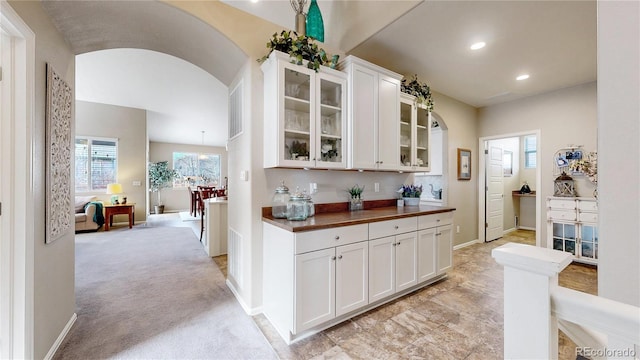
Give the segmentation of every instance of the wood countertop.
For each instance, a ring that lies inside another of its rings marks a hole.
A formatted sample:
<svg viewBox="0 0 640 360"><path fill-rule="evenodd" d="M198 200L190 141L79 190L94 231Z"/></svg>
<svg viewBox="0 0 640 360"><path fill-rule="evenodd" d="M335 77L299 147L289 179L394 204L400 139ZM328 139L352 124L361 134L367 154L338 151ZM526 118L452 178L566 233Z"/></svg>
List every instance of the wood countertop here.
<svg viewBox="0 0 640 360"><path fill-rule="evenodd" d="M377 207L358 211L347 211L325 212L318 213L304 221L290 221L286 219L278 219L271 217L270 208L262 208L269 209L269 212L263 211L263 221L291 232L300 232L367 223L424 215L434 214L455 211L455 208L436 206L421 205L419 206L406 206L402 207L392 206Z"/></svg>

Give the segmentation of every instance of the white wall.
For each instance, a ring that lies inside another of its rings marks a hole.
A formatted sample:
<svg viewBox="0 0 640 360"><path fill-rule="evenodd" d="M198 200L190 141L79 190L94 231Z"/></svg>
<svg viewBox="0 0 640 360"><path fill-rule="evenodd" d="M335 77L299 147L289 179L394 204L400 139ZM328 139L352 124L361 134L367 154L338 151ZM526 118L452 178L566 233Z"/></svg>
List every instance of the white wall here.
<svg viewBox="0 0 640 360"><path fill-rule="evenodd" d="M227 161L227 150L223 147L218 147L167 143L159 142L149 142L149 162L169 161L169 166L173 169L173 152L180 152L203 153L220 155L220 162L221 172L219 185L223 186L223 180L227 175L228 162ZM165 206L165 212L189 211L190 205L190 195L187 188L168 188L162 190L161 198ZM149 210L157 203L157 193L151 193Z"/></svg>
<svg viewBox="0 0 640 360"><path fill-rule="evenodd" d="M73 89L75 81L75 57L62 37L53 25L41 7L40 2L24 1L10 1L10 5L35 34L35 87L34 126L33 130L34 140L33 156L34 196L33 212L35 228L34 259L27 259L27 265L34 265L33 281L34 291L33 304L28 303L22 305L33 308L33 358L43 359L75 311L74 274L74 230L72 225L69 231L52 243L45 244L45 133L46 63L50 63L61 76ZM72 126L76 120L72 119Z"/></svg>
<svg viewBox="0 0 640 360"><path fill-rule="evenodd" d="M118 139L118 171L117 180L123 187L123 196L127 196L127 202L135 204L135 222L145 221L147 212L146 195L147 122L145 110L119 106L81 101L76 101L76 136L90 136L112 138ZM93 195L106 202L110 202L110 196L102 192L89 192L85 194ZM126 215L119 215L114 218L114 222L126 221ZM140 181L141 186L134 186L133 181Z"/></svg>
<svg viewBox="0 0 640 360"><path fill-rule="evenodd" d="M600 245L599 252L598 283L599 295L640 307L640 221L640 127L640 2L608 1L598 1L598 142L599 148L598 169Z"/></svg>
<svg viewBox="0 0 640 360"><path fill-rule="evenodd" d="M596 145L597 135L596 110L596 83L592 82L523 99L479 109L479 137L498 136L504 134L525 133L533 130L540 129L540 136L538 143L538 161L541 173L541 183L535 189L541 198L541 217L546 220L545 197L553 195L553 181L554 181L552 160L555 152L568 144L582 144L586 152L597 151ZM594 186L585 179L576 179L578 194L584 196L592 196ZM541 226L541 235L542 244L546 244L547 232L546 226Z"/></svg>

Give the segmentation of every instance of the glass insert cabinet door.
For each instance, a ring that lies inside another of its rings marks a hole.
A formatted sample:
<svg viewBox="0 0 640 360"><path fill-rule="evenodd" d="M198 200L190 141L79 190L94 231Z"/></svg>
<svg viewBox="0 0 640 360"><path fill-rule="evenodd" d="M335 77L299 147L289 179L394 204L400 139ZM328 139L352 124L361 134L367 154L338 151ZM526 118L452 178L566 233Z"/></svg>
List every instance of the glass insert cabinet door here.
<svg viewBox="0 0 640 360"><path fill-rule="evenodd" d="M346 164L345 154L344 137L346 130L346 114L344 107L346 100L346 80L324 73L318 73L317 76L318 81L317 86L317 102L320 104L317 108L317 121L315 129L317 147L315 154L316 166L331 168L344 168Z"/></svg>
<svg viewBox="0 0 640 360"><path fill-rule="evenodd" d="M311 75L306 73L296 71L289 68L285 67L284 72L284 153L284 159L286 160L306 162L310 161L310 152L313 147L311 132L312 130L312 111L310 99L312 95L311 79Z"/></svg>
<svg viewBox="0 0 640 360"><path fill-rule="evenodd" d="M593 259L598 259L598 228L594 225L588 225L582 224L580 228L581 236L580 234L581 257Z"/></svg>
<svg viewBox="0 0 640 360"><path fill-rule="evenodd" d="M573 253L571 254L576 255L576 243L577 239L576 235L576 224L559 223L553 222L553 249Z"/></svg>
<svg viewBox="0 0 640 360"><path fill-rule="evenodd" d="M409 167L412 166L412 156L411 152L412 138L412 133L411 129L412 125L413 105L411 101L401 101L400 106L400 143L399 141L400 149L400 162L401 166Z"/></svg>
<svg viewBox="0 0 640 360"><path fill-rule="evenodd" d="M416 154L415 156L416 160L415 166L420 167L428 167L429 159L429 145L430 138L429 134L431 123L429 112L422 106L417 106L416 127L416 144L415 148Z"/></svg>

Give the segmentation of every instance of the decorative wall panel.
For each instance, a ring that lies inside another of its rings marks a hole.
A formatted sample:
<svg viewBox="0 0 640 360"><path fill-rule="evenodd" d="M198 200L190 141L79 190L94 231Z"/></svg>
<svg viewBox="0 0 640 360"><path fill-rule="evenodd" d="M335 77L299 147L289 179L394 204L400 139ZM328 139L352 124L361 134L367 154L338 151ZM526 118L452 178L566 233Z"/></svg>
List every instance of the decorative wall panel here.
<svg viewBox="0 0 640 360"><path fill-rule="evenodd" d="M50 243L65 234L74 223L72 212L71 186L72 166L72 108L73 96L71 88L49 64L47 64L46 101L46 203L46 231L45 242Z"/></svg>

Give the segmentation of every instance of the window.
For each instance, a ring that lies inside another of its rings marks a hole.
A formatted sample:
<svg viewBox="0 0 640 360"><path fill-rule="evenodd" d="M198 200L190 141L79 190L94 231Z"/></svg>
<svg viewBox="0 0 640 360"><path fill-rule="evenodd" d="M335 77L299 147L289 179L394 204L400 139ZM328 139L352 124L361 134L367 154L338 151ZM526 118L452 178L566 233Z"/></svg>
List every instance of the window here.
<svg viewBox="0 0 640 360"><path fill-rule="evenodd" d="M536 168L537 164L537 139L535 135L524 136L524 148L525 164L525 168Z"/></svg>
<svg viewBox="0 0 640 360"><path fill-rule="evenodd" d="M76 137L75 144L75 192L101 191L106 190L107 184L117 182L117 139L101 139L85 137Z"/></svg>
<svg viewBox="0 0 640 360"><path fill-rule="evenodd" d="M173 167L180 175L179 179L174 180L174 187L181 187L211 184L215 186L220 185L220 155L212 154L204 154L181 152L173 152Z"/></svg>

